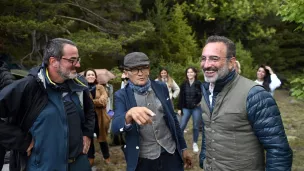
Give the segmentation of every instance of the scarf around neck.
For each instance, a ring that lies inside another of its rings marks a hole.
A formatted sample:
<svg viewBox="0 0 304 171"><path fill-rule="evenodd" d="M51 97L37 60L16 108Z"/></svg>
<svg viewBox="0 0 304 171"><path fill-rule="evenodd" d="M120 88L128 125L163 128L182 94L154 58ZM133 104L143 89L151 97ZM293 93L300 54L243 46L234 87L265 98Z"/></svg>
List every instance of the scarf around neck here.
<svg viewBox="0 0 304 171"><path fill-rule="evenodd" d="M146 94L151 86L151 82L150 79L148 79L146 84L142 86L136 85L134 84L129 80L128 79L128 83L131 89L136 93L141 95Z"/></svg>

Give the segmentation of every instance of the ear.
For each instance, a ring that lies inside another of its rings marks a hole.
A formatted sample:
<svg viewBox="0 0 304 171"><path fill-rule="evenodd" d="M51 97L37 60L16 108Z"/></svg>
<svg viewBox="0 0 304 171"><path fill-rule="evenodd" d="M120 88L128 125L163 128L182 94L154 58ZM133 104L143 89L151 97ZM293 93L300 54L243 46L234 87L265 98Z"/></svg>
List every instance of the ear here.
<svg viewBox="0 0 304 171"><path fill-rule="evenodd" d="M49 65L55 68L58 68L59 67L59 63L57 59L53 57L50 57L49 60Z"/></svg>
<svg viewBox="0 0 304 171"><path fill-rule="evenodd" d="M129 78L128 73L126 70L123 70L123 72L125 76L125 77Z"/></svg>
<svg viewBox="0 0 304 171"><path fill-rule="evenodd" d="M231 57L231 59L229 61L229 69L230 71L234 69L234 67L236 59L235 57Z"/></svg>

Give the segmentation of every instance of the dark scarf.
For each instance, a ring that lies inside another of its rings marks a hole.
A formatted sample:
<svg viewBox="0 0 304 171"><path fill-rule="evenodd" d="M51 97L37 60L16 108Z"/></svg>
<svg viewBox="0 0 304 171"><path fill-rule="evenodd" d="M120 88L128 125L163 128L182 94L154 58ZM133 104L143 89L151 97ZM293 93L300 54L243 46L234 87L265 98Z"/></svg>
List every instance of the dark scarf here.
<svg viewBox="0 0 304 171"><path fill-rule="evenodd" d="M95 98L96 94L96 85L93 83L88 83L89 90L93 98Z"/></svg>
<svg viewBox="0 0 304 171"><path fill-rule="evenodd" d="M217 95L221 92L225 85L233 79L236 73L234 69L233 71L229 72L228 75L223 78L216 81L215 84L214 90L213 93L212 102L212 106L210 106L209 95L212 93L209 90L210 83L206 83L205 82L204 87L207 92L207 98L205 95L205 100L207 101L211 114L212 112L213 111L216 100Z"/></svg>
<svg viewBox="0 0 304 171"><path fill-rule="evenodd" d="M138 94L142 95L147 93L150 87L151 87L151 82L149 78L147 82L145 85L142 86L134 85L129 79L128 83L131 89Z"/></svg>

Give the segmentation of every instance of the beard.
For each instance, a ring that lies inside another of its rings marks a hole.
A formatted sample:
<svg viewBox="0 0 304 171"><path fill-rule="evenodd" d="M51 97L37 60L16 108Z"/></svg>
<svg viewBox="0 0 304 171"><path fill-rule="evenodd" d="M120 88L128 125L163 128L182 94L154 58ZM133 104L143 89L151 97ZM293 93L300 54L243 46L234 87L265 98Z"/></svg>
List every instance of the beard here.
<svg viewBox="0 0 304 171"><path fill-rule="evenodd" d="M203 69L204 74L204 78L206 82L213 83L214 83L218 80L223 78L228 75L229 71L228 64L227 62L222 68L211 67ZM205 73L205 71L211 71L215 72L214 76L210 77L208 77Z"/></svg>
<svg viewBox="0 0 304 171"><path fill-rule="evenodd" d="M72 73L70 69L70 71L67 69L60 66L62 65L59 65L59 70L57 72L64 80L73 79L77 77L77 73Z"/></svg>

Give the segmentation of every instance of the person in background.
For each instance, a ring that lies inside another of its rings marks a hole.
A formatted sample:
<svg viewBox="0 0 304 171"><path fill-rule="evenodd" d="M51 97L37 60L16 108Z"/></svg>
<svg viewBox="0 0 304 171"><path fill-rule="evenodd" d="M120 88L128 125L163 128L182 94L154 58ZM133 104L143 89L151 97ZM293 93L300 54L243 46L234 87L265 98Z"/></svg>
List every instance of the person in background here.
<svg viewBox="0 0 304 171"><path fill-rule="evenodd" d="M277 76L269 66L261 65L257 71L257 79L254 81L260 85L264 85L263 86L267 91L271 93L272 97L274 94L274 90L280 86L281 85L281 81L279 80Z"/></svg>
<svg viewBox="0 0 304 171"><path fill-rule="evenodd" d="M238 170L243 171L291 171L293 154L287 139L279 109L274 99L263 87L248 79L236 73L234 66L236 58L236 48L234 43L226 37L220 36L210 36L207 40L202 52L201 63L201 67L204 74L205 81L202 85L202 89L203 97L201 103L203 111L204 128L203 132L202 145L200 156L200 167L207 171L234 171Z"/></svg>
<svg viewBox="0 0 304 171"><path fill-rule="evenodd" d="M47 42L43 56L43 64L32 69L29 75L22 79L18 80L1 90L0 95L0 118L10 118L10 122L6 123L0 122L0 143L7 149L12 149L9 166L11 171L42 171L56 170L61 171L65 170L70 171L87 171L91 170L87 155L91 141L89 137L93 136L95 119L94 114L94 107L89 95L89 90L84 79L77 74L76 69L80 67L80 59L77 47L73 42L67 39L60 38L56 38Z"/></svg>
<svg viewBox="0 0 304 171"><path fill-rule="evenodd" d="M128 79L124 73L122 73L121 78L122 82L121 83L121 89L123 89L126 85L128 83Z"/></svg>
<svg viewBox="0 0 304 171"><path fill-rule="evenodd" d="M241 72L241 67L240 62L236 60L234 66L235 69L238 74L242 73Z"/></svg>
<svg viewBox="0 0 304 171"><path fill-rule="evenodd" d="M97 75L95 70L90 68L84 72L84 75L88 83L90 92L92 97L95 108L96 115L95 116L96 123L95 126L95 132L97 133L97 137L104 160L105 163L108 164L110 163L110 158L109 147L107 142L107 138L110 121L111 120L109 116L107 114L106 108L108 101L108 94L105 89L104 86L97 83ZM94 163L95 153L95 148L94 143L91 143L90 150L89 148L88 156L90 163L91 167ZM93 137L90 138L93 140Z"/></svg>
<svg viewBox="0 0 304 171"><path fill-rule="evenodd" d="M199 150L197 143L199 135L199 127L201 126L202 122L202 118L201 116L202 112L201 108L200 103L202 97L201 88L201 83L197 78L197 71L194 67L190 67L186 69L185 74L186 79L185 80L180 87L181 87L180 95L178 105L178 113L181 114L182 112L181 125L181 129L183 133L184 131L191 116L192 116L193 122L193 152L197 153Z"/></svg>
<svg viewBox="0 0 304 171"><path fill-rule="evenodd" d="M115 94L115 113L113 119L112 130L114 134L125 132L126 142L124 149L125 158L127 163L127 171L184 171L184 166L188 168L192 167L191 157L188 152L185 140L183 136L175 113L172 106L167 86L164 83L155 81L149 79L150 67L150 61L146 54L139 52L128 53L124 58L124 72L129 79L129 82L125 88L118 90Z"/></svg>
<svg viewBox="0 0 304 171"><path fill-rule="evenodd" d="M0 91L5 87L13 82L14 78L15 77L11 74L9 69L7 65L4 61L0 60ZM5 164L4 159L5 161L6 150L0 143L0 171L1 171L4 164ZM2 122L1 118L0 121L1 122ZM3 121L5 121L4 119Z"/></svg>
<svg viewBox="0 0 304 171"><path fill-rule="evenodd" d="M179 86L176 83L169 75L168 70L164 68L162 68L159 73L158 77L154 80L156 81L160 81L163 82L167 85L169 93L170 98L172 102L173 105L173 99L176 99L178 97L180 90Z"/></svg>

